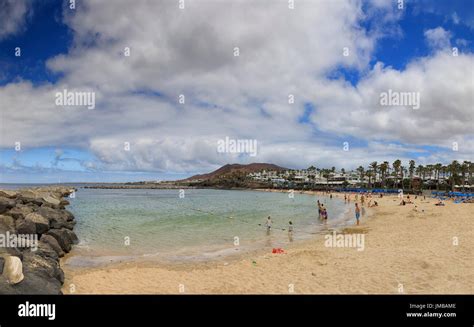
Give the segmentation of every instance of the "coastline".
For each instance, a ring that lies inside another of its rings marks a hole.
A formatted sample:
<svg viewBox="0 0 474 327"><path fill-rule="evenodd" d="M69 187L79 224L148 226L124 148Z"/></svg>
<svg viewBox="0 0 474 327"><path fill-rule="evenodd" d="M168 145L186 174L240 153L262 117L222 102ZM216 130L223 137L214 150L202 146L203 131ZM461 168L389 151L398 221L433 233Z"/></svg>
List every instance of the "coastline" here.
<svg viewBox="0 0 474 327"><path fill-rule="evenodd" d="M472 257L474 222L470 213L471 204L455 204L448 201L444 207L434 206L435 200L430 198L413 200L418 208L413 205L399 206L397 196L386 196L382 199L377 198L380 207L370 208L372 216L362 218L361 225L345 228L346 233L365 234L365 248L362 252L352 248L326 248L323 238L317 237L306 240L285 249L285 254L258 253L244 254L237 259L198 263L166 264L150 262L125 262L96 268L78 269L66 269L66 279L63 289L64 294L270 294L287 294L292 291L299 294L469 294L474 292L474 261ZM75 291L70 292L72 284ZM458 243L454 244L454 237Z"/></svg>

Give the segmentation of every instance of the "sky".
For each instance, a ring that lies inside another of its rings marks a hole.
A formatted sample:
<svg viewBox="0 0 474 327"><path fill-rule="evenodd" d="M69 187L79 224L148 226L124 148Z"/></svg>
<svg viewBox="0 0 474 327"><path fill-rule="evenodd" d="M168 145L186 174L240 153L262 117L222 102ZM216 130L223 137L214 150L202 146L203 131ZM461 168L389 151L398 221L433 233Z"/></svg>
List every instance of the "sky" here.
<svg viewBox="0 0 474 327"><path fill-rule="evenodd" d="M0 183L113 182L180 179L194 174L208 172L228 163L269 162L294 170L312 166L352 169L378 162L400 159L405 166L412 158L419 164L444 163L474 159L474 2L467 0L375 0L295 1L292 7L287 0L265 0L253 1L185 0L183 9L179 0L129 1L68 0L0 0ZM257 142L257 154L220 152L216 144L227 138L234 140L253 140ZM419 109L407 103L382 105L380 95L389 91L419 94ZM93 110L77 102L67 106L57 101L57 94L65 91L73 94L83 92L94 95L95 104Z"/></svg>

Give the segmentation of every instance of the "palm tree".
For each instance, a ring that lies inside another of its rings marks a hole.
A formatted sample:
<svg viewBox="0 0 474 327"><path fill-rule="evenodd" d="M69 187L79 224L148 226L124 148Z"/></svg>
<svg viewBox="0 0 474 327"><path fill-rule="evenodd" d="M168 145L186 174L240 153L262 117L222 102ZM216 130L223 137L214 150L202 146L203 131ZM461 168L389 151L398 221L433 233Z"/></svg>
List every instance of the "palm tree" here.
<svg viewBox="0 0 474 327"><path fill-rule="evenodd" d="M381 176L382 183L382 187L385 187L385 178L388 172L389 166L389 162L385 161L381 164L380 163L379 169Z"/></svg>
<svg viewBox="0 0 474 327"><path fill-rule="evenodd" d="M413 174L415 173L415 169L416 165L415 164L415 160L410 160L408 163L408 170L410 174L410 190L413 190Z"/></svg>
<svg viewBox="0 0 474 327"><path fill-rule="evenodd" d="M472 185L473 183L472 177L474 173L474 166L470 161L466 162L468 163L468 181L469 185Z"/></svg>
<svg viewBox="0 0 474 327"><path fill-rule="evenodd" d="M434 165L435 172L436 184L436 190L439 191L439 184L440 174L442 166L442 164L440 163L438 163Z"/></svg>
<svg viewBox="0 0 474 327"><path fill-rule="evenodd" d="M443 181L446 182L446 178L448 170L448 166L444 165L441 167L441 171L443 175Z"/></svg>
<svg viewBox="0 0 474 327"><path fill-rule="evenodd" d="M458 173L460 169L460 165L457 160L455 160L449 165L448 166L448 170L450 174L451 190L454 191L454 188L456 180L458 177Z"/></svg>
<svg viewBox="0 0 474 327"><path fill-rule="evenodd" d="M356 170L359 172L361 184L363 183L364 172L364 168L361 166L359 166Z"/></svg>
<svg viewBox="0 0 474 327"><path fill-rule="evenodd" d="M392 165L394 169L395 179L398 187L398 181L399 173L401 165L401 161L398 159L394 161Z"/></svg>
<svg viewBox="0 0 474 327"><path fill-rule="evenodd" d="M374 179L374 184L376 183L377 169L378 165L377 167L377 161L375 161L370 164L370 167L372 170L373 175Z"/></svg>
<svg viewBox="0 0 474 327"><path fill-rule="evenodd" d="M365 172L365 176L368 177L368 188L371 188L372 172L373 171L368 170Z"/></svg>
<svg viewBox="0 0 474 327"><path fill-rule="evenodd" d="M469 170L469 162L464 160L460 167L461 174L462 188L463 192L465 189L466 174L467 174Z"/></svg>

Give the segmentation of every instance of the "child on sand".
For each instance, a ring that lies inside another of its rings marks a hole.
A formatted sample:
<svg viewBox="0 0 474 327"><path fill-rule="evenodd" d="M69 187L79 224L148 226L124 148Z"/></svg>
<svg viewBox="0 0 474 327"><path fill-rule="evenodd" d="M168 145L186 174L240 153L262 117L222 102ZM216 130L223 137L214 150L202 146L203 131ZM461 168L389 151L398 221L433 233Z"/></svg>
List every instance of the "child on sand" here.
<svg viewBox="0 0 474 327"><path fill-rule="evenodd" d="M359 209L358 203L355 203L355 216L357 221L357 225L359 225L360 211L360 207Z"/></svg>

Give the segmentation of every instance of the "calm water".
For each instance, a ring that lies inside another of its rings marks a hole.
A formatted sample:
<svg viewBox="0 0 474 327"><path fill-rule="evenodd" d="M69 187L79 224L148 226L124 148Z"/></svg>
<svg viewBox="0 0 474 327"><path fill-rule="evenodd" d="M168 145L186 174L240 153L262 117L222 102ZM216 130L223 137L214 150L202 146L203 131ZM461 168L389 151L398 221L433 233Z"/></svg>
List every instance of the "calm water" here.
<svg viewBox="0 0 474 327"><path fill-rule="evenodd" d="M347 208L341 200L296 193L292 199L286 193L197 189L185 190L184 198L179 198L179 190L115 190L79 188L68 209L75 215L77 223L75 230L81 242L73 250L74 257L67 261L72 265L92 265L108 261L120 260L128 258L154 258L174 261L205 260L262 248L284 247L291 242L287 231L289 219L294 223L293 242L313 237L322 231L346 224L345 212ZM319 220L316 204L318 199L327 207L329 215L328 223L324 224ZM273 228L268 236L264 225L268 215L272 216ZM237 237L240 246L234 246Z"/></svg>
<svg viewBox="0 0 474 327"><path fill-rule="evenodd" d="M77 222L75 230L81 242L75 251L83 256L155 256L171 260L190 259L202 259L231 254L237 251L267 247L283 246L290 242L287 229L290 218L294 224L293 241L309 238L323 229L344 224L344 204L337 199L318 198L328 207L329 219L326 227L319 221L315 204L318 197L296 193L293 198L289 198L288 194L252 191L202 190L186 190L183 198L179 198L179 190L123 190L79 189L69 208L75 215ZM268 236L264 224L268 215L273 218L273 231ZM239 247L234 246L237 236Z"/></svg>

